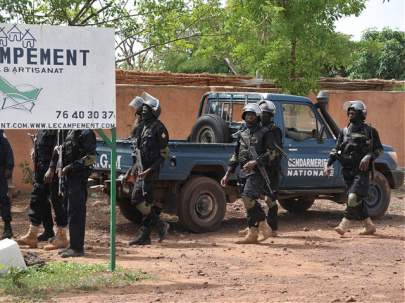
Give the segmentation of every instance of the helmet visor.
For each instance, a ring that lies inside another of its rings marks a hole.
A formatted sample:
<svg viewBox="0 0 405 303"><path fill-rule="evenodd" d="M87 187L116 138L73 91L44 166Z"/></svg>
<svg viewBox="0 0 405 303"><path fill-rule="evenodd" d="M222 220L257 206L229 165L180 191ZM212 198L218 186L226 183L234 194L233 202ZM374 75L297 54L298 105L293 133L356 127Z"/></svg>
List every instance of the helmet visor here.
<svg viewBox="0 0 405 303"><path fill-rule="evenodd" d="M350 109L353 109L357 111L361 111L364 113L366 113L367 108L363 101L357 100L353 100L355 101L347 101L343 104L343 108L346 112Z"/></svg>

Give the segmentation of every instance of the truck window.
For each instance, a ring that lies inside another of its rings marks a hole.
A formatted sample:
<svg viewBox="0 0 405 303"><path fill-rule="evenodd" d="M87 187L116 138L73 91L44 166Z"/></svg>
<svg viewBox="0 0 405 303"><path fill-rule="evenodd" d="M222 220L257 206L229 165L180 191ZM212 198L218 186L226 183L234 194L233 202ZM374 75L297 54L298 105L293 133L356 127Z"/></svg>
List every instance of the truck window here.
<svg viewBox="0 0 405 303"><path fill-rule="evenodd" d="M241 117L242 115L243 109L245 105L244 103L240 102L233 104L233 119L234 121L243 122Z"/></svg>
<svg viewBox="0 0 405 303"><path fill-rule="evenodd" d="M208 114L214 114L219 116L224 120L230 122L231 122L231 116L235 122L235 120L237 121L241 120L241 115L243 108L245 104L239 101L240 102L233 102L232 104L227 100L220 99L218 100L209 100L209 102L207 108L205 112Z"/></svg>
<svg viewBox="0 0 405 303"><path fill-rule="evenodd" d="M219 115L220 110L219 106L219 102L212 100L208 100L208 107L205 112L208 114L215 114Z"/></svg>
<svg viewBox="0 0 405 303"><path fill-rule="evenodd" d="M283 105L283 112L285 133L286 137L290 138L296 141L303 141L312 138L316 138L317 134L317 123L316 118L312 109L310 106L302 104L289 104L287 103Z"/></svg>

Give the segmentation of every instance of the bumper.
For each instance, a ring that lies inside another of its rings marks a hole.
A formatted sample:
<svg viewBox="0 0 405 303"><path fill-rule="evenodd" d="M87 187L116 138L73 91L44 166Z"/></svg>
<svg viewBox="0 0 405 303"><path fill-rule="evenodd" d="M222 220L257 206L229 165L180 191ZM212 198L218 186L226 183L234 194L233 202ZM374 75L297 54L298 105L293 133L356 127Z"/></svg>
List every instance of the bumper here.
<svg viewBox="0 0 405 303"><path fill-rule="evenodd" d="M396 189L400 187L404 184L404 171L402 170L398 170L399 169L395 170L391 170L390 172L392 176L393 182L393 188Z"/></svg>

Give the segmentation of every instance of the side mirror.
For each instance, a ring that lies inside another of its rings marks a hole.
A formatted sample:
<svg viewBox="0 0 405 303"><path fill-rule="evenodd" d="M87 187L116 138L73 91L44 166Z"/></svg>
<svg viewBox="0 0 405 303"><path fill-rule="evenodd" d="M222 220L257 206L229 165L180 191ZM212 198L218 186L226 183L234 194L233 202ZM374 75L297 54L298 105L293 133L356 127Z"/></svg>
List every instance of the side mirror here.
<svg viewBox="0 0 405 303"><path fill-rule="evenodd" d="M328 104L329 100L329 93L327 91L323 91L321 90L318 94L316 98L317 98L318 103L323 104Z"/></svg>

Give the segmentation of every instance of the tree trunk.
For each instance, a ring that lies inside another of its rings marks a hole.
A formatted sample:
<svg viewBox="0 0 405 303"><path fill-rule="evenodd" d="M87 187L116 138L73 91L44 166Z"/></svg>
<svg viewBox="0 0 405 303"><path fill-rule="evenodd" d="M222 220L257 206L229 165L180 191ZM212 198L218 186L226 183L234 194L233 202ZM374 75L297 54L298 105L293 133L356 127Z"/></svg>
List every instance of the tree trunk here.
<svg viewBox="0 0 405 303"><path fill-rule="evenodd" d="M292 80L296 79L296 53L297 41L296 37L293 37L291 43L290 61L291 62L290 75L290 79Z"/></svg>

